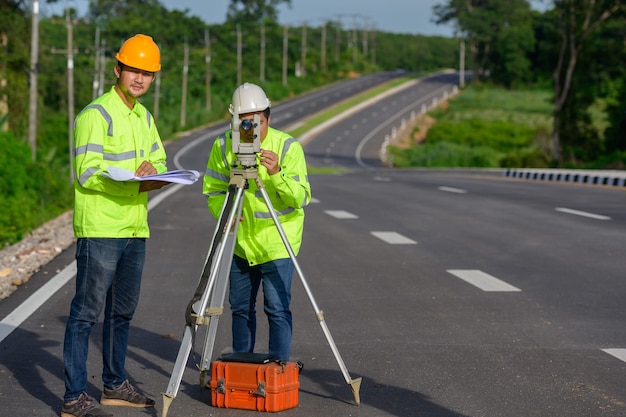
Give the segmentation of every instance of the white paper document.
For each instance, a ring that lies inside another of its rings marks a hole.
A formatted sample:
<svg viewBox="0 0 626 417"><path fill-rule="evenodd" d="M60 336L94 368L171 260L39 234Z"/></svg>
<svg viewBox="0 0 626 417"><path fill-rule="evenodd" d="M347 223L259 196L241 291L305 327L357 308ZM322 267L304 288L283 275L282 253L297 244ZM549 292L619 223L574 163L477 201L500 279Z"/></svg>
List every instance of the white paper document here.
<svg viewBox="0 0 626 417"><path fill-rule="evenodd" d="M163 173L140 177L136 176L134 172L116 167L109 166L101 175L116 181L144 181L153 180L184 184L193 184L199 179L200 175L198 171L192 170L174 170Z"/></svg>

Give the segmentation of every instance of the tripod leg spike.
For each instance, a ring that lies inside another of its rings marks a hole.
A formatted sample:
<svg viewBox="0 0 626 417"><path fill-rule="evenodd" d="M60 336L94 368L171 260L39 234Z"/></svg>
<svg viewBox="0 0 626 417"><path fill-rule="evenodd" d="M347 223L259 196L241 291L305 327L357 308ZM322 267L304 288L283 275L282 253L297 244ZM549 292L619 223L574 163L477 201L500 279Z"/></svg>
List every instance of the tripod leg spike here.
<svg viewBox="0 0 626 417"><path fill-rule="evenodd" d="M167 417L167 414L170 406L174 398L173 396L169 395L166 393L162 393L163 403L163 410L162 417Z"/></svg>
<svg viewBox="0 0 626 417"><path fill-rule="evenodd" d="M357 405L360 405L360 387L362 380L362 378L358 377L360 378L352 379L349 383L350 385Z"/></svg>

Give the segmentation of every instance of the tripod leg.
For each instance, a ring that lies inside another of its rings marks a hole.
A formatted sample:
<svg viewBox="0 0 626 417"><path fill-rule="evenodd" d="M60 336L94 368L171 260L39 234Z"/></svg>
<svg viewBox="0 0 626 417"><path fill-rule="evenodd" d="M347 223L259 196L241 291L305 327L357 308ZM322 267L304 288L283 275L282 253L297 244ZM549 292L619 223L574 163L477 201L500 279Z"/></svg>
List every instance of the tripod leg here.
<svg viewBox="0 0 626 417"><path fill-rule="evenodd" d="M196 331L190 326L186 326L184 333L183 340L177 356L175 364L166 393L162 393L163 401L163 417L166 417L169 408L178 391L182 377L183 372L193 344L193 333Z"/></svg>
<svg viewBox="0 0 626 417"><path fill-rule="evenodd" d="M294 253L277 216L261 180L257 177L256 182L258 187L269 210L269 212L275 224L297 272L314 310L333 353L346 381L350 386L357 404L360 404L360 392L361 378L352 379L344 362L339 352L331 334L324 320L323 312L319 309L305 277L301 269Z"/></svg>
<svg viewBox="0 0 626 417"><path fill-rule="evenodd" d="M218 224L218 232L222 232L219 242L213 246L215 247L215 257L210 257L210 273L206 282L206 286L203 290L200 299L195 299L194 310L199 317L204 317L205 311L214 285L221 270L222 262L230 263L234 249L235 239L229 239L232 230L236 231L238 222L235 221L241 213L241 207L243 202L244 188L238 188L231 205L225 205L223 210L228 212L228 216L224 217L224 211L220 216ZM224 260L225 254L228 254L230 259ZM223 279L228 279L227 271Z"/></svg>
<svg viewBox="0 0 626 417"><path fill-rule="evenodd" d="M193 341L197 326L207 324L205 316L207 303L213 291L219 272L224 269L220 267L223 263L232 261L232 253L234 248L226 249L228 245L234 246L234 239L228 239L232 228L236 229L235 216L240 215L244 192L244 188L240 187L233 198L230 189L224 206L220 215L214 236L197 289L187 308L186 317L187 322L181 344L166 392L162 394L164 407L163 412L163 417L167 417L168 410L179 389L185 367L193 345ZM228 273L222 274L221 281L227 281ZM230 260L224 260L224 254L230 254Z"/></svg>
<svg viewBox="0 0 626 417"><path fill-rule="evenodd" d="M200 365L199 363L200 377L200 386L205 388L205 377L210 368L220 316L223 314L225 297L228 284L234 249L238 226L236 222L233 231L226 235L224 256L220 257L220 263L213 266L218 270L217 274L218 278L215 283L206 313L209 317L209 323L206 335ZM236 212L237 219L241 217L242 204L238 204Z"/></svg>

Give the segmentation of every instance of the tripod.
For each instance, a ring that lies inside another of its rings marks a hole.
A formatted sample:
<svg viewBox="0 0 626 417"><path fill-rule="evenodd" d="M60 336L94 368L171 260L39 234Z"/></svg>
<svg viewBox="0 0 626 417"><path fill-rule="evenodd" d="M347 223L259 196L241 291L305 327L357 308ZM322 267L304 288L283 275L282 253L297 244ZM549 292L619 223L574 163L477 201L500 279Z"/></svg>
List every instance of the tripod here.
<svg viewBox="0 0 626 417"><path fill-rule="evenodd" d="M194 337L199 325L208 325L200 363L198 367L200 371L200 385L204 388L206 375L210 368L219 318L223 311L223 307L233 255L239 221L242 211L245 190L249 180L254 180L260 192L303 285L320 324L347 384L351 387L356 403L360 405L360 397L359 393L361 378L352 379L324 320L324 314L318 307L277 216L262 182L255 165L231 169L227 196L218 221L200 280L193 297L188 304L186 314L186 324L183 338L166 392L162 394L164 407L162 417L167 417L168 410L179 389L183 373L192 348Z"/></svg>

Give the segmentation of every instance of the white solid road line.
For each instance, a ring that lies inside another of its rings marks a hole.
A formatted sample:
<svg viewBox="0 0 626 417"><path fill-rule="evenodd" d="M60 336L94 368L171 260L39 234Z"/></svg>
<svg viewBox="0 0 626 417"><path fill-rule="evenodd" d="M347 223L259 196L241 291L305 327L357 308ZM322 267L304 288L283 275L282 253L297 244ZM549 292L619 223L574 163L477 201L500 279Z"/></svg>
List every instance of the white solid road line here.
<svg viewBox="0 0 626 417"><path fill-rule="evenodd" d="M567 208L559 207L558 207L554 209L556 210L556 211L580 216L592 218L600 220L611 220L611 217L585 212Z"/></svg>
<svg viewBox="0 0 626 417"><path fill-rule="evenodd" d="M76 261L73 261L71 264L44 285L23 302L0 322L0 343L15 330L55 293L74 277L76 273Z"/></svg>
<svg viewBox="0 0 626 417"><path fill-rule="evenodd" d="M522 290L494 277L479 270L448 270L446 271L469 283L487 292L518 292Z"/></svg>

